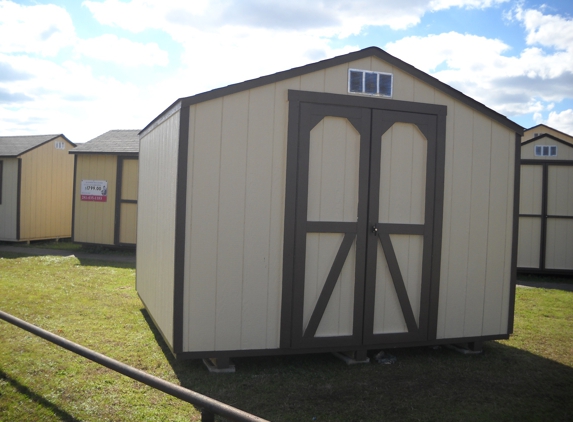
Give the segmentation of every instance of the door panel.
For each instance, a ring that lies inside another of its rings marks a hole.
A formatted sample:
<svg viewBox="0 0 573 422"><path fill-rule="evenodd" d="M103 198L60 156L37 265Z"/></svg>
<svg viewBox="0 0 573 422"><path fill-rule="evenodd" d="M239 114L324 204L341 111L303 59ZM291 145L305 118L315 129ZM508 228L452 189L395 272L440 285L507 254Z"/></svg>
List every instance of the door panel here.
<svg viewBox="0 0 573 422"><path fill-rule="evenodd" d="M136 236L137 208L137 204L129 203L121 203L120 220L120 225L119 242L125 244L136 244Z"/></svg>
<svg viewBox="0 0 573 422"><path fill-rule="evenodd" d="M517 267L526 268L540 268L541 233L542 219L541 217L519 217L518 254Z"/></svg>
<svg viewBox="0 0 573 422"><path fill-rule="evenodd" d="M295 242L294 282L293 325L292 345L298 347L338 344L354 344L360 341L362 326L362 306L364 262L356 257L364 255L366 228L366 202L360 203L359 198L367 195L370 111L359 108L302 104L298 136L299 146L297 182L297 198Z"/></svg>
<svg viewBox="0 0 573 422"><path fill-rule="evenodd" d="M323 290L336 257L343 243L344 235L336 233L307 233L307 251L304 298L305 302L304 311L304 328L306 333L312 314L316 308L319 297ZM341 271L335 282L331 295L315 333L315 337L342 336L352 335L353 322L354 282L354 275L356 262L355 255L355 246L354 241L349 250Z"/></svg>
<svg viewBox="0 0 573 422"><path fill-rule="evenodd" d="M371 156L369 223L368 251L366 280L364 340L365 344L398 341L422 340L427 337L432 248L437 128L437 118L433 116L411 113L373 110L373 120ZM383 296L375 291L379 286L385 290ZM396 317L398 308L402 318Z"/></svg>
<svg viewBox="0 0 573 422"><path fill-rule="evenodd" d="M380 165L379 218L380 223L395 223L424 224L425 200L426 163L427 157L426 140L415 124L395 123L382 137Z"/></svg>
<svg viewBox="0 0 573 422"><path fill-rule="evenodd" d="M573 192L573 166L554 166L548 165L548 172L547 195L547 214L550 216L562 216L573 217L573 194L564 194L568 192Z"/></svg>
<svg viewBox="0 0 573 422"><path fill-rule="evenodd" d="M346 118L327 116L316 125L310 133L308 192L308 221L343 221L356 222L357 218L358 202L359 169L360 134Z"/></svg>
<svg viewBox="0 0 573 422"><path fill-rule="evenodd" d="M438 122L440 116L441 157L445 138L445 107L388 101L365 101L373 106L388 106L394 109L357 106L363 99L325 94L304 93L296 95L339 99L344 105L332 102L293 101L289 93L289 148L287 165L294 182L287 176L287 195L285 209L285 264L280 346L297 348L348 347L427 339L431 319L435 333L437 299L430 305L430 292L437 293L437 287L430 284L439 282L439 267L432 276L432 264L439 261L439 254L432 256L432 246L441 244L433 238ZM402 107L421 111L399 111Z"/></svg>
<svg viewBox="0 0 573 422"><path fill-rule="evenodd" d="M550 269L569 270L573 270L573 219L557 218L547 218L547 234L546 245L545 268Z"/></svg>

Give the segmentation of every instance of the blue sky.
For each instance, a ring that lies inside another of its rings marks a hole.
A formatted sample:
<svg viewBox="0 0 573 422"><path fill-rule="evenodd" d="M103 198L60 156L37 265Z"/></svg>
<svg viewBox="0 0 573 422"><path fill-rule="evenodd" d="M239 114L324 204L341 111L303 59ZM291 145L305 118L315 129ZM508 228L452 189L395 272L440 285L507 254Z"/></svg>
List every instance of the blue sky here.
<svg viewBox="0 0 573 422"><path fill-rule="evenodd" d="M74 142L85 142L111 129L140 129L178 98L298 66L371 46L379 47L461 91L527 128L542 123L573 135L573 0L399 0L120 0L42 0L16 1L0 0L0 135L63 133Z"/></svg>

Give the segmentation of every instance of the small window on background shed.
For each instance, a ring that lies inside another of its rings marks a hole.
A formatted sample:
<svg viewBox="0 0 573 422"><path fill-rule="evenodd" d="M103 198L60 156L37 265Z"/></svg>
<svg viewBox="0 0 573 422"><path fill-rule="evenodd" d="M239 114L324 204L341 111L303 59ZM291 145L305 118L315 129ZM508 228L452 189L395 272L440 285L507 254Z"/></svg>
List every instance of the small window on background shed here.
<svg viewBox="0 0 573 422"><path fill-rule="evenodd" d="M535 156L544 157L553 157L557 156L557 146L541 145L536 145L535 148Z"/></svg>
<svg viewBox="0 0 573 422"><path fill-rule="evenodd" d="M378 96L388 97L392 97L392 74L387 73L367 71L365 70L350 69L349 72L348 90L352 93L359 93Z"/></svg>

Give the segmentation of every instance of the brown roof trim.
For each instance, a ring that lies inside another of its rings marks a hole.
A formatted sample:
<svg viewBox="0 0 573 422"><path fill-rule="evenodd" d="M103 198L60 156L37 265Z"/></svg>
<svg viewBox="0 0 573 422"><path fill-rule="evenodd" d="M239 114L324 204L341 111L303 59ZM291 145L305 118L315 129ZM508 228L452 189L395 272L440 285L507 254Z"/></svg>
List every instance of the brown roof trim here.
<svg viewBox="0 0 573 422"><path fill-rule="evenodd" d="M282 81L291 78L303 75L367 57L374 56L429 84L430 85L503 125L513 130L518 134L523 135L524 128L503 115L498 113L481 103L409 64L391 55L378 47L369 47L361 50L277 73L216 89L188 97L180 98L146 126L139 134L144 135L166 118L176 110L171 111L173 107L184 108L191 105L265 85Z"/></svg>
<svg viewBox="0 0 573 422"><path fill-rule="evenodd" d="M573 148L572 144L566 141L556 137L550 134L544 133L543 134L521 143L521 147L528 144L539 140L543 138L549 138L560 143L572 148Z"/></svg>

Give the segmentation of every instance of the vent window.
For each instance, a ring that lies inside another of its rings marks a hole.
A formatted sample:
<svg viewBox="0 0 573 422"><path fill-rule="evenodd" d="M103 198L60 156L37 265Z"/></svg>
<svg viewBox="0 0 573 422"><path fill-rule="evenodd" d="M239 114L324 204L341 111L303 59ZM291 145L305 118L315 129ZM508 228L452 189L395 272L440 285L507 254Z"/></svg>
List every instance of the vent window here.
<svg viewBox="0 0 573 422"><path fill-rule="evenodd" d="M535 148L535 156L545 157L550 156L548 157L553 157L557 156L557 146L540 145L536 145Z"/></svg>
<svg viewBox="0 0 573 422"><path fill-rule="evenodd" d="M61 141L56 141L55 144L55 148L58 149L64 150L65 148L65 143Z"/></svg>
<svg viewBox="0 0 573 422"><path fill-rule="evenodd" d="M350 69L349 74L348 90L352 93L359 93L387 97L392 97L392 74L362 70Z"/></svg>

